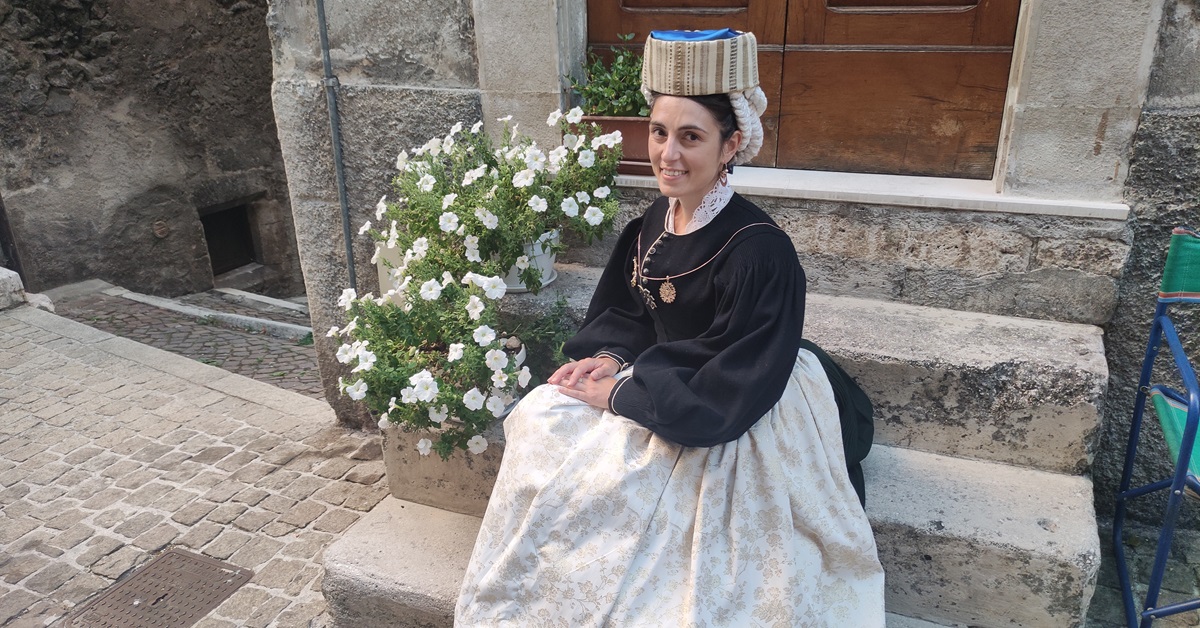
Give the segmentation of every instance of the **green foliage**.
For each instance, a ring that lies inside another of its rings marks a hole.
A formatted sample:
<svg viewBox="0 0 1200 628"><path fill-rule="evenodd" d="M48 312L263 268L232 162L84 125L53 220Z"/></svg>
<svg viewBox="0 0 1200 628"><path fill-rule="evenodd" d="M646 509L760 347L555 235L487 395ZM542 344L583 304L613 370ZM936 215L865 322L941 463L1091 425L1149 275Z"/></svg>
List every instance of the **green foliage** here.
<svg viewBox="0 0 1200 628"><path fill-rule="evenodd" d="M563 248L556 234L569 230L588 242L609 231L618 208L613 184L621 154L620 133L602 134L597 126L581 124L582 111L576 108L564 115L556 110L546 121L563 132L563 145L547 152L506 124L498 146L477 124L467 132L457 123L448 134L397 158L398 174L393 181L396 201L381 200L376 209L376 225L366 224L359 233L369 233L376 243L378 260L389 269L383 296L359 295L347 288L339 302L349 312L347 327L328 332L345 340L336 357L353 368L349 377L339 378L339 388L353 399L363 401L381 420L381 427L393 424L429 434L417 445L422 454L435 452L444 458L461 448L478 453L488 446L482 434L533 382L535 367L544 379L561 359L561 347L572 331L561 302L546 316L532 320L502 320L495 302L506 293L504 277L514 266L531 291L541 288L542 277L529 258L534 244L557 252Z"/></svg>
<svg viewBox="0 0 1200 628"><path fill-rule="evenodd" d="M612 50L612 63L605 63L604 59L589 49L588 60L584 67L585 79L581 82L569 76L573 91L581 97L584 109L589 115L610 116L632 116L645 117L649 115L649 108L641 91L642 55L623 48ZM617 36L623 41L632 41L634 33Z"/></svg>

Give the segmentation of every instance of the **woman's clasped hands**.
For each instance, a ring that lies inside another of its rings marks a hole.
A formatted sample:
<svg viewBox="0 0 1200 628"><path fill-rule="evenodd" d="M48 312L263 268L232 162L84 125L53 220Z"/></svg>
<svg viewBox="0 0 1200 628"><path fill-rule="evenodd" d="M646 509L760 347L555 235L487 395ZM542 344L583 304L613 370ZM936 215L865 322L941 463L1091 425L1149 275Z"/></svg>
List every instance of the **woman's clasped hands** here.
<svg viewBox="0 0 1200 628"><path fill-rule="evenodd" d="M617 381L614 377L620 368L614 359L603 357L593 357L570 362L560 367L549 377L548 382L558 386L558 390L563 394L600 408L608 409L609 396Z"/></svg>

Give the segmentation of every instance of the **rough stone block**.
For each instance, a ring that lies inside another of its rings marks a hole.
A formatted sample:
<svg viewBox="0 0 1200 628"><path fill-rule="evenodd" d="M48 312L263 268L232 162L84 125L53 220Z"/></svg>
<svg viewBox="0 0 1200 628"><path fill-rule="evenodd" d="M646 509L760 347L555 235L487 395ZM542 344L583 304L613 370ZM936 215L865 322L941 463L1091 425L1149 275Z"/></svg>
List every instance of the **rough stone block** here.
<svg viewBox="0 0 1200 628"><path fill-rule="evenodd" d="M877 447L864 463L870 517L886 573L887 607L893 613L951 624L983 625L1082 626L1101 561L1090 480L984 462L963 460L897 448Z"/></svg>
<svg viewBox="0 0 1200 628"><path fill-rule="evenodd" d="M386 497L381 503L325 551L325 575L322 586L335 625L374 628L402 626L452 626L454 604L480 524L481 519Z"/></svg>
<svg viewBox="0 0 1200 628"><path fill-rule="evenodd" d="M386 467L388 483L392 496L399 500L409 501L457 513L481 516L486 508L502 458L504 442L502 424L496 424L484 434L490 445L483 453L476 455L460 451L444 461L434 453L424 457L417 451L416 442L425 436L418 432L406 432L398 427L392 427L383 431L384 462Z"/></svg>
<svg viewBox="0 0 1200 628"><path fill-rule="evenodd" d="M0 267L0 310L5 310L20 305L24 305L24 288L19 275L15 271L5 268Z"/></svg>

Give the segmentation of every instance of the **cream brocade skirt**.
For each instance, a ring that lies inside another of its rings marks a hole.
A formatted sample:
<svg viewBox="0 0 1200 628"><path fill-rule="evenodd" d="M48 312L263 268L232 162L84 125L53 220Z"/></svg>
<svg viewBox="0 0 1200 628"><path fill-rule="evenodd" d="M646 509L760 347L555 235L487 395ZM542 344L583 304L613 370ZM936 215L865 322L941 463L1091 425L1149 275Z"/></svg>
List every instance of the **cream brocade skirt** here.
<svg viewBox="0 0 1200 628"><path fill-rule="evenodd" d="M801 350L782 399L739 440L709 448L687 448L662 439L635 422L561 395L552 385L534 388L505 421L506 446L503 461L462 587L456 610L456 626L727 626L884 627L884 580L872 531L846 473L837 407L822 367L811 353Z"/></svg>

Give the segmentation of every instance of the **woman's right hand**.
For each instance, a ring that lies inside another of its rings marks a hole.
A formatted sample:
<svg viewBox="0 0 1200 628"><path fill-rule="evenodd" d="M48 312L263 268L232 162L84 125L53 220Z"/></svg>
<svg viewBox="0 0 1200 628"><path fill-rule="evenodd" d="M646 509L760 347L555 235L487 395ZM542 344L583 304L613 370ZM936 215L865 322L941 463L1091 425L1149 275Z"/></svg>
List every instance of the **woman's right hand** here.
<svg viewBox="0 0 1200 628"><path fill-rule="evenodd" d="M570 362L560 367L548 379L548 383L569 388L573 388L582 377L589 377L593 380L598 380L616 375L618 371L618 364L611 358L599 358L594 357Z"/></svg>

